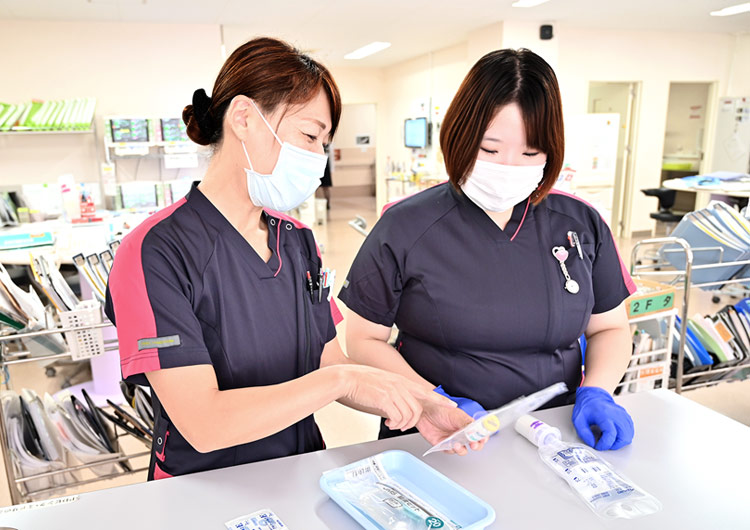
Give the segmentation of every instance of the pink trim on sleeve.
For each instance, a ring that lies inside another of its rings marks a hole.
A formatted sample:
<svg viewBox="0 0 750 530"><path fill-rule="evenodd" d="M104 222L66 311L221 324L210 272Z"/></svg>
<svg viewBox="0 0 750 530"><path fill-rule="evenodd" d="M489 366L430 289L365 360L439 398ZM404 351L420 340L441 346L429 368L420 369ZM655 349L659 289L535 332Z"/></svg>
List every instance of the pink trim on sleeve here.
<svg viewBox="0 0 750 530"><path fill-rule="evenodd" d="M630 294L636 292L637 288L620 254L619 249L612 233L610 229L610 234L613 240L613 243L619 259L623 281ZM576 196L569 193L554 189L553 189L548 193L553 194L567 196L579 201L587 205L599 213L595 207L586 201ZM602 220L606 223L602 217Z"/></svg>
<svg viewBox="0 0 750 530"><path fill-rule="evenodd" d="M138 340L146 338L154 338L158 337L154 315L146 285L142 260L142 243L149 231L157 224L165 219L186 202L185 197L174 204L155 213L149 217L125 237L117 251L109 281L109 289L114 309L119 346L120 361L123 377L161 369L157 348L151 348L138 351Z"/></svg>

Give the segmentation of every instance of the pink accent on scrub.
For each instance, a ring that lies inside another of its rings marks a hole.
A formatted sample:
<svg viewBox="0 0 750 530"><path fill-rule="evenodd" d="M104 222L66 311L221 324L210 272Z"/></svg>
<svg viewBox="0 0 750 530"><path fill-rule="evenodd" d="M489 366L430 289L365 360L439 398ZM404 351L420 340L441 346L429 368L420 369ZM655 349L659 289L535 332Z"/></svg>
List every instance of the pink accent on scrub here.
<svg viewBox="0 0 750 530"><path fill-rule="evenodd" d="M621 268L621 271L624 283L630 294L633 294L637 289L637 288L622 259L620 253L613 235L612 235L614 247L617 253ZM558 190L552 189L549 194L555 194L570 197L579 201L591 207L596 211L596 207L574 195Z"/></svg>
<svg viewBox="0 0 750 530"><path fill-rule="evenodd" d="M119 248L110 274L109 289L114 305L118 334L120 360L123 378L136 374L159 370L160 364L157 348L138 350L138 340L147 337L157 337L156 323L146 285L142 261L142 242L152 228L187 202L185 197L172 205L153 214L149 217L124 238Z"/></svg>

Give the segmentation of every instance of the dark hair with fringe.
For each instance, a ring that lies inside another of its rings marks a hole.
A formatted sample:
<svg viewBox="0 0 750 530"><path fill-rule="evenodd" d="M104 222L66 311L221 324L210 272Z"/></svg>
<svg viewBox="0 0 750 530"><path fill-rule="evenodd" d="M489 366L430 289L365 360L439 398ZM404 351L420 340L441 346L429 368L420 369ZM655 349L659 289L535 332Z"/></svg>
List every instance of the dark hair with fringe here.
<svg viewBox="0 0 750 530"><path fill-rule="evenodd" d="M527 49L503 49L488 53L475 64L465 78L446 112L440 131L440 143L444 156L446 170L454 187L458 190L474 167L483 137L492 120L501 107L514 102L520 106L527 135L527 145L546 154L547 158L542 181L530 198L536 205L546 196L555 183L562 168L564 152L564 132L561 97L556 76L550 65L539 56Z"/></svg>

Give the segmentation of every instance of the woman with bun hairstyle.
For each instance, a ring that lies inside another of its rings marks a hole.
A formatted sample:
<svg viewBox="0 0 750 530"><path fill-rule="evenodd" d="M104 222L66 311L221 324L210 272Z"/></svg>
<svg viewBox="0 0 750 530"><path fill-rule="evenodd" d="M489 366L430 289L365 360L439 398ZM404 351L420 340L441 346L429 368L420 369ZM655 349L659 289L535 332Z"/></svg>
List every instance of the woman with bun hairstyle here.
<svg viewBox="0 0 750 530"><path fill-rule="evenodd" d="M212 146L214 153L204 178L185 198L151 216L128 235L119 247L107 287L106 314L117 326L123 379L152 387L155 421L149 480L324 449L324 442L311 414L334 400L385 417L391 429L406 430L416 425L425 406L453 410L454 403L400 376L347 361L337 341L335 325L342 317L329 295L330 287L318 280L322 265L311 231L284 213L304 201L318 186L327 160L322 151L335 132L341 112L341 95L328 69L282 41L259 37L238 48L227 60L218 75L211 96L198 89L183 114L189 137L198 144Z"/></svg>

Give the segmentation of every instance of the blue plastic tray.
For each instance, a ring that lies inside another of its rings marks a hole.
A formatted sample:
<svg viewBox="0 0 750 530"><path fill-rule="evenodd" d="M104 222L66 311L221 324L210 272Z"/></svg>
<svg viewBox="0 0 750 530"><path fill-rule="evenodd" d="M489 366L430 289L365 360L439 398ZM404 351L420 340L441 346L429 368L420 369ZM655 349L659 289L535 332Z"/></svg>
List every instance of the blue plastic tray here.
<svg viewBox="0 0 750 530"><path fill-rule="evenodd" d="M411 454L400 450L392 450L380 454L382 466L392 479L462 526L462 530L480 530L485 528L495 520L496 514L491 506L429 466ZM382 526L374 521L344 498L334 489L335 485L345 481L346 471L365 464L368 459L364 459L324 473L320 480L320 485L330 498L349 514L364 528L371 530L384 530Z"/></svg>

